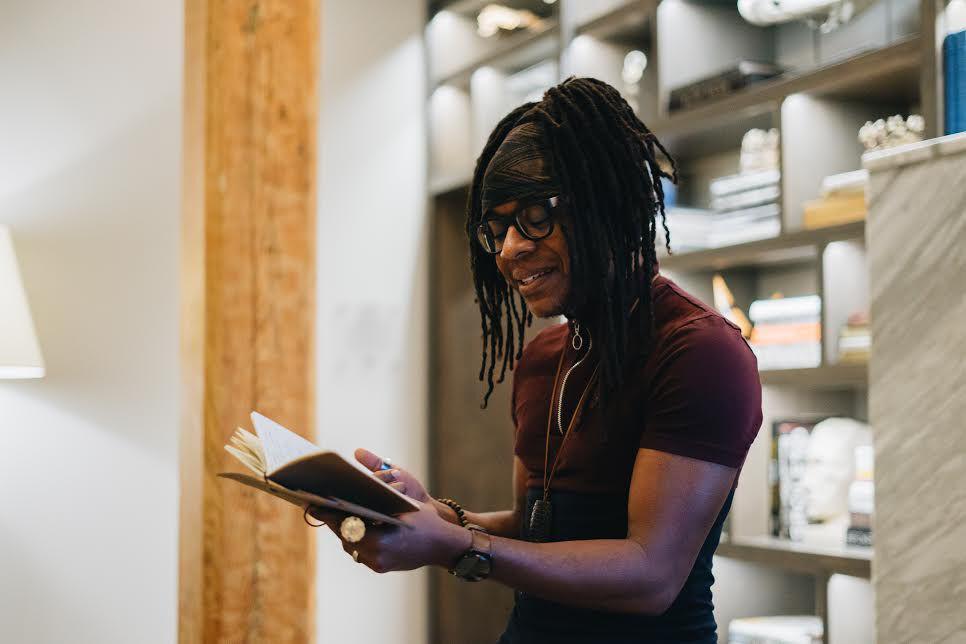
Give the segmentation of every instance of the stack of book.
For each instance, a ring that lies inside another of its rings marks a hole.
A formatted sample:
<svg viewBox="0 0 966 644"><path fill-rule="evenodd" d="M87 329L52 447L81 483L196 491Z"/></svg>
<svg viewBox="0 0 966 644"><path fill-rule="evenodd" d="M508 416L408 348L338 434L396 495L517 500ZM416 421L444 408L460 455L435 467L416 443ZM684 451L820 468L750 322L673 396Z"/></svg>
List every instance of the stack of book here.
<svg viewBox="0 0 966 644"><path fill-rule="evenodd" d="M728 644L822 644L824 631L822 619L815 616L803 615L785 616L743 617L730 620L728 628Z"/></svg>
<svg viewBox="0 0 966 644"><path fill-rule="evenodd" d="M871 340L868 314L863 311L851 314L846 324L839 333L838 348L838 363L843 364L868 364L871 345Z"/></svg>
<svg viewBox="0 0 966 644"><path fill-rule="evenodd" d="M865 219L867 211L865 195L869 177L866 169L826 177L823 181L821 190L822 198L806 202L804 206L803 227L808 230L844 224Z"/></svg>
<svg viewBox="0 0 966 644"><path fill-rule="evenodd" d="M709 248L709 241L711 233L712 217L713 213L705 209L676 206L667 210L667 221L671 236L672 248L676 252L687 252ZM663 243L663 235L658 234L659 237Z"/></svg>
<svg viewBox="0 0 966 644"><path fill-rule="evenodd" d="M773 422L771 447L772 451L769 467L769 483L771 495L770 530L772 536L797 541L802 541L808 521L807 514L808 493L804 483L808 447L812 431L817 423L817 418L808 420L781 420Z"/></svg>
<svg viewBox="0 0 966 644"><path fill-rule="evenodd" d="M874 448L870 445L860 445L855 448L855 477L849 488L848 497L849 514L850 520L846 535L846 541L847 545L868 546L873 546L874 481Z"/></svg>
<svg viewBox="0 0 966 644"><path fill-rule="evenodd" d="M780 172L777 168L716 178L710 182L711 207L714 212L709 241L711 247L726 246L780 235Z"/></svg>
<svg viewBox="0 0 966 644"><path fill-rule="evenodd" d="M672 237L672 247L682 250L723 247L780 235L780 172L775 169L744 173L722 177L712 180L709 186L711 198L710 209L674 207L668 211L668 219Z"/></svg>
<svg viewBox="0 0 966 644"><path fill-rule="evenodd" d="M749 310L749 316L754 325L751 335L750 344L757 358L759 370L803 368L818 367L821 361L821 301L818 294L798 297L758 300L752 303Z"/></svg>
<svg viewBox="0 0 966 644"><path fill-rule="evenodd" d="M949 34L945 37L943 45L943 57L945 90L945 135L966 131L966 29Z"/></svg>

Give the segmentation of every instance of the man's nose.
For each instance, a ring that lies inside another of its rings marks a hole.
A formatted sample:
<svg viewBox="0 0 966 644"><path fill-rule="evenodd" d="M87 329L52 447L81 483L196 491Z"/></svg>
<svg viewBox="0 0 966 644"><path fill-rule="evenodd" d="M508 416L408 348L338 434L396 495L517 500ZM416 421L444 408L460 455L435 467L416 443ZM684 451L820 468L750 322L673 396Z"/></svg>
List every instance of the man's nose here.
<svg viewBox="0 0 966 644"><path fill-rule="evenodd" d="M506 233L501 251L501 258L508 260L514 260L534 250L535 246L535 242L525 237L517 230L515 226L510 226Z"/></svg>

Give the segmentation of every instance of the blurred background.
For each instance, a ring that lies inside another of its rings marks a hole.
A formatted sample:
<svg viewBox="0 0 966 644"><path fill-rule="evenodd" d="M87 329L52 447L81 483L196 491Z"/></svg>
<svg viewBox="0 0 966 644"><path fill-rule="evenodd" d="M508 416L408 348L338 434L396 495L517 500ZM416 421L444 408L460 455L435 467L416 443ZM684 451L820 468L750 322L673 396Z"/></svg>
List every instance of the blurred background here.
<svg viewBox="0 0 966 644"><path fill-rule="evenodd" d="M419 474L434 495L452 497L475 512L511 507L512 432L508 386L498 387L487 410L480 410L480 330L462 218L475 159L500 117L570 75L597 77L615 86L677 162L679 182L664 185L672 251L662 247L661 271L740 325L759 359L765 420L746 462L714 566L719 639L734 642L966 642L966 447L964 386L966 272L966 2L962 0L455 0L246 0L211 2L0 1L0 503L0 640L12 642L332 641L493 642L512 609L512 591L496 584L461 584L441 570L377 575L351 562L331 535L305 527L299 511L223 485L212 474L232 467L221 446L252 409L263 410L329 449L368 448Z"/></svg>

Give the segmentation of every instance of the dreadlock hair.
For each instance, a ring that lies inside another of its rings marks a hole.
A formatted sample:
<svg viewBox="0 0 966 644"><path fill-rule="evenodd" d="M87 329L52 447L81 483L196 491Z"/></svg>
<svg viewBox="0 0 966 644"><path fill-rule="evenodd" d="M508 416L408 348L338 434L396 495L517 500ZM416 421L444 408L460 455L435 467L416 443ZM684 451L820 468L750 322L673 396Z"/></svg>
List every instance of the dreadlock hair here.
<svg viewBox="0 0 966 644"><path fill-rule="evenodd" d="M481 199L484 174L498 148L513 128L525 122L540 123L556 178L573 217L572 230L562 226L569 250L572 276L571 297L583 298L582 306L590 306L600 328L595 345L601 348L602 398L621 385L627 339L626 312L638 298L641 346L645 355L649 352L654 326L651 286L656 259L655 244L659 212L669 252L671 236L667 227L661 176L677 184L677 167L671 156L614 87L597 79L572 76L546 91L540 102L528 102L514 109L496 125L477 160L466 207L466 226L474 285L480 311L483 348L479 379L487 383L481 406L485 409L496 382L500 384L522 354L525 329L533 322L523 297L511 290L498 269L494 257L478 246L475 230L482 217ZM671 175L662 170L655 156L656 147L670 163Z"/></svg>

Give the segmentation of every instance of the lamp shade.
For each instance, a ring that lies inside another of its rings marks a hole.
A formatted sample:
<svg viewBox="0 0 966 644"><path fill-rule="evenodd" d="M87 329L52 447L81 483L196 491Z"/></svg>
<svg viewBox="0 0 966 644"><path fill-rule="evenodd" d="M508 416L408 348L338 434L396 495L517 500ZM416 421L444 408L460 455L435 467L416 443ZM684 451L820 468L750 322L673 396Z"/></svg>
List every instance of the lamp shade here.
<svg viewBox="0 0 966 644"><path fill-rule="evenodd" d="M0 378L38 378L43 376L45 372L44 364L23 286L8 227L0 226Z"/></svg>

